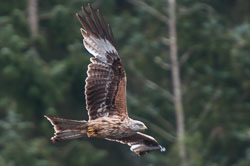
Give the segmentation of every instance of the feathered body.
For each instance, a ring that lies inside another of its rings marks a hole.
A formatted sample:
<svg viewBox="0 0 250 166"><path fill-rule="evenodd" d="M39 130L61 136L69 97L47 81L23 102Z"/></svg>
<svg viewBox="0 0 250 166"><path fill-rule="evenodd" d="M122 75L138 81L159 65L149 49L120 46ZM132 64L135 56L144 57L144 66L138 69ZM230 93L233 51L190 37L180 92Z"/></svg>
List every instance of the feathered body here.
<svg viewBox="0 0 250 166"><path fill-rule="evenodd" d="M55 132L55 136L51 138L53 142L78 138L83 137L92 137L103 138L112 141L116 141L131 146L131 150L137 154L142 155L148 152L156 150L165 151L165 149L152 137L141 133L139 133L147 128L142 122L129 118L127 111L126 96L126 74L122 64L121 59L116 49L112 32L111 27L106 25L102 16L99 11L95 12L90 4L89 8L92 18L84 7L82 11L87 22L77 13L77 16L84 29L80 29L83 37L83 43L85 47L94 57L90 58L91 63L88 66L85 90L86 106L88 111L89 119L88 121L69 120L50 116L45 116L51 123L54 127Z"/></svg>
<svg viewBox="0 0 250 166"><path fill-rule="evenodd" d="M135 134L136 132L131 129L130 126L131 121L127 118L123 120L118 117L114 117L114 116L112 117L106 117L100 118L93 120L88 123L88 135L90 138L93 134L95 138L96 137L101 138L106 138L113 139L127 137ZM92 130L93 128L93 132Z"/></svg>

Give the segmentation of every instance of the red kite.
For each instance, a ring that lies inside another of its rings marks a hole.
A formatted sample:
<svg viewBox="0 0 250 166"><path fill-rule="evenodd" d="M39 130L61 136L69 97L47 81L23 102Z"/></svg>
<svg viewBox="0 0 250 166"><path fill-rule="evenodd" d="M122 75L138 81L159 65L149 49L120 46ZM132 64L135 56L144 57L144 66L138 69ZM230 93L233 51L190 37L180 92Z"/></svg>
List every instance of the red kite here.
<svg viewBox="0 0 250 166"><path fill-rule="evenodd" d="M129 117L127 112L126 95L126 74L119 55L116 48L112 31L110 26L105 24L104 20L99 10L95 11L94 10L91 5L89 5L90 15L84 7L82 10L85 20L77 13L76 15L83 27L84 28L80 30L83 37L83 43L88 52L92 54L95 57L90 58L91 63L88 66L85 90L86 103L89 117L88 121L83 120L83 121L63 119L50 116L45 116L51 123L54 127L55 132L55 136L51 138L53 142L55 142L83 137L92 137L103 138L112 141L116 141L131 146L130 150L140 156L148 152L154 151L156 150L165 151L164 147L160 146L158 142L152 137L139 132L147 129L144 123L137 120L134 120Z"/></svg>

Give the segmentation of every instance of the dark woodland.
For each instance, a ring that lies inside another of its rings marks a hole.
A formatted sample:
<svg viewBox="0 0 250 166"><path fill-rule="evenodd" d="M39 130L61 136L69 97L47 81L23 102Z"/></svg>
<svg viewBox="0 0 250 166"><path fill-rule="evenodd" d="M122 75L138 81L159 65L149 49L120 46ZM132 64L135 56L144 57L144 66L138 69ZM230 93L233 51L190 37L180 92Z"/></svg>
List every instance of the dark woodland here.
<svg viewBox="0 0 250 166"><path fill-rule="evenodd" d="M250 166L250 1L244 0L114 0L0 0L0 166L98 166L102 165L115 166ZM162 145L167 148L165 153L153 152L140 157L129 150L129 146L104 140L83 138L53 144L50 139L54 132L50 123L44 118L45 114L71 119L81 120L88 119L86 108L84 92L86 73L90 55L83 46L80 30L81 26L77 19L75 14L81 12L81 8L89 3L96 9L100 9L106 22L110 24L114 33L115 43L127 75L127 99L128 113L131 118L140 120L146 124L148 129L145 133L151 135Z"/></svg>

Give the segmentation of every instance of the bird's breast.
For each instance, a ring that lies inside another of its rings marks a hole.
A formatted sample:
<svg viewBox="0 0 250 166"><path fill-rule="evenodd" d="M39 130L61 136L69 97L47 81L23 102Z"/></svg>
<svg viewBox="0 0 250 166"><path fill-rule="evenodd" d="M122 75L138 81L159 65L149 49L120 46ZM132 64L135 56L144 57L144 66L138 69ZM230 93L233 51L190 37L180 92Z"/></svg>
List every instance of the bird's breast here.
<svg viewBox="0 0 250 166"><path fill-rule="evenodd" d="M100 118L90 121L89 124L89 128L93 129L90 131L93 132L94 132L94 137L105 138L120 138L129 136L135 134L135 132L131 130L126 122L126 120L122 120L118 118L102 117L104 118Z"/></svg>

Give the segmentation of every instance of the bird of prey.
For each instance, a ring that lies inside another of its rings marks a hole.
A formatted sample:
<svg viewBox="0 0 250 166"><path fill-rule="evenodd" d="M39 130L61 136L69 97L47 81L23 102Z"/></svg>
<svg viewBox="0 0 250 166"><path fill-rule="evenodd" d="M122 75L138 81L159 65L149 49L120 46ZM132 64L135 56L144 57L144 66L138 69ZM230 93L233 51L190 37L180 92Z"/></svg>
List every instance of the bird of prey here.
<svg viewBox="0 0 250 166"><path fill-rule="evenodd" d="M88 66L85 90L86 106L89 117L88 121L71 120L50 116L45 116L51 123L54 127L55 135L50 139L54 142L73 139L83 137L94 137L106 139L112 141L116 141L131 146L130 150L140 156L149 152L158 150L165 151L165 148L160 145L154 138L140 132L145 130L147 128L143 122L131 119L128 115L127 111L126 96L126 74L119 55L116 48L112 31L110 26L105 23L103 17L99 11L100 10L95 11L90 4L88 6L90 13L82 6L82 11L85 18L84 20L78 13L75 14L83 27L80 30L83 37L83 43L88 52L94 56L90 58L91 63Z"/></svg>

